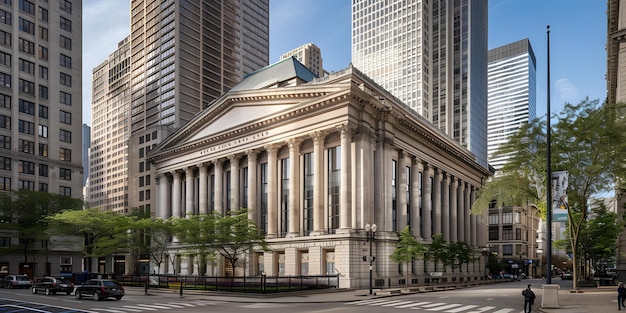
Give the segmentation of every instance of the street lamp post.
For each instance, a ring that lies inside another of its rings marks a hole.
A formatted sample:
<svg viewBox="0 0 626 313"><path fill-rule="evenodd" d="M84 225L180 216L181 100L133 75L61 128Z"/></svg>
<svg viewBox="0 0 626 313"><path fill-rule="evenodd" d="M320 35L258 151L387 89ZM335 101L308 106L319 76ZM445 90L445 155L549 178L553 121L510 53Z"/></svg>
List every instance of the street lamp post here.
<svg viewBox="0 0 626 313"><path fill-rule="evenodd" d="M365 226L365 228L367 235L367 240L369 243L369 295L372 295L373 288L372 284L373 272L373 263L375 259L375 258L372 253L373 247L373 242L375 238L375 234L377 229L377 225L375 224L370 225L368 222Z"/></svg>

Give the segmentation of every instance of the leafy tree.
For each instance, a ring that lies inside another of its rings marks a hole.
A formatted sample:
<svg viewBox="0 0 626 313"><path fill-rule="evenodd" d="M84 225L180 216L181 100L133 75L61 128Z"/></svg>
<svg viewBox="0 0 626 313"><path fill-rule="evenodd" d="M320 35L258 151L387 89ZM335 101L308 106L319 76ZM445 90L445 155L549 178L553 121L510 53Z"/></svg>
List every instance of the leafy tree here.
<svg viewBox="0 0 626 313"><path fill-rule="evenodd" d="M448 256L450 259L447 263L450 265L453 271L458 264L459 270L463 264L468 264L475 260L474 255L471 246L464 242L451 242L448 246L449 251Z"/></svg>
<svg viewBox="0 0 626 313"><path fill-rule="evenodd" d="M188 249L187 254L195 256L200 270L200 275L204 275L208 258L213 252L214 247L209 244L213 239L213 237L216 232L216 226L219 216L218 214L198 214L194 215L190 215L184 218L173 218L171 221L173 225L174 233L176 237L179 241L188 245Z"/></svg>
<svg viewBox="0 0 626 313"><path fill-rule="evenodd" d="M396 244L396 247L394 251L390 256L390 260L391 259L399 264L405 264L406 282L407 288L409 284L409 266L414 260L418 260L423 254L425 250L422 244L416 240L416 239L412 234L409 226L406 226L404 230L401 233L399 239Z"/></svg>
<svg viewBox="0 0 626 313"><path fill-rule="evenodd" d="M445 272L445 267L449 264L448 260L450 259L449 254L448 243L443 239L443 235L441 233L433 235L433 241L428 245L425 256L426 260L427 260L433 263L435 267L435 271L437 271L437 264L442 263Z"/></svg>
<svg viewBox="0 0 626 313"><path fill-rule="evenodd" d="M168 246L171 241L173 231L173 227L169 220L165 220L157 218L146 217L135 221L131 226L131 229L135 232L142 234L142 236L136 238L137 249L142 253L146 253L151 261L157 266L157 272L160 272L161 265L166 259L168 255Z"/></svg>

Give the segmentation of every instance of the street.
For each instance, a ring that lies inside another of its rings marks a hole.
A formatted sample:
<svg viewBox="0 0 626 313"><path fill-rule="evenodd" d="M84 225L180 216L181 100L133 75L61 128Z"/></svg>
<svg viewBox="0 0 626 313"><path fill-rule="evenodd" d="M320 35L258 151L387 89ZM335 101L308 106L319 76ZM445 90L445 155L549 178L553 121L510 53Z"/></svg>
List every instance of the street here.
<svg viewBox="0 0 626 313"><path fill-rule="evenodd" d="M537 294L536 306L541 303L541 286L546 280L533 279L526 280L493 284L477 287L435 292L411 294L389 297L369 297L365 291L338 292L330 294L321 294L309 296L269 298L238 297L219 295L193 294L189 293L180 298L179 293L158 291L154 290L145 296L141 288L127 288L127 294L120 302L112 299L97 301L89 299L76 300L73 295L54 295L32 294L29 289L0 289L0 312L87 312L110 313L153 312L183 312L190 313L211 311L232 313L251 312L291 313L296 312L345 312L349 313L398 312L420 311L429 312L470 313L485 312L492 313L523 312L523 298L520 292L530 283ZM571 281L562 281L557 278L551 282L565 288L571 288Z"/></svg>

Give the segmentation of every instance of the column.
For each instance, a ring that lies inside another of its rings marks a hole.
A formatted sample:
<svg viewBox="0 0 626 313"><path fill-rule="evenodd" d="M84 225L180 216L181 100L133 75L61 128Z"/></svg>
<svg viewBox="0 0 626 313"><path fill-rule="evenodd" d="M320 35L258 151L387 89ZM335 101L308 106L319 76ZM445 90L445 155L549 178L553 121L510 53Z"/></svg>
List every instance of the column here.
<svg viewBox="0 0 626 313"><path fill-rule="evenodd" d="M352 228L351 221L351 198L352 200L351 192L352 188L351 179L351 136L352 130L350 126L345 124L338 127L340 132L341 148L341 169L340 206L340 229L348 230Z"/></svg>
<svg viewBox="0 0 626 313"><path fill-rule="evenodd" d="M458 208L457 200L458 190L458 179L455 177L453 177L451 182L450 201L450 241L454 242L459 241L458 234L459 234L458 230L458 214L457 216Z"/></svg>
<svg viewBox="0 0 626 313"><path fill-rule="evenodd" d="M396 197L397 195L397 224L398 228L397 231L399 232L403 231L407 224L407 202L406 191L408 187L406 182L407 178L405 159L407 155L404 151L400 151L398 154L398 181L396 186L397 190Z"/></svg>
<svg viewBox="0 0 626 313"><path fill-rule="evenodd" d="M465 242L469 244L466 238L465 233L465 224L466 220L465 201L465 194L464 196L465 188L465 183L460 179L458 183L457 194L457 212L459 229L458 230L458 241Z"/></svg>
<svg viewBox="0 0 626 313"><path fill-rule="evenodd" d="M319 131L317 131L309 135L312 137L314 145L313 162L314 180L313 214L313 227L314 229L311 235L319 235L324 233L324 199L323 182L324 176L323 167L324 157L323 159L324 144L326 133Z"/></svg>
<svg viewBox="0 0 626 313"><path fill-rule="evenodd" d="M192 167L187 167L185 170L185 208L186 216L193 215L194 213L194 201L193 194L194 196L193 179L193 171L194 171Z"/></svg>
<svg viewBox="0 0 626 313"><path fill-rule="evenodd" d="M277 153L280 146L274 145L266 146L268 157L268 215L267 238L277 238L278 217L277 178Z"/></svg>
<svg viewBox="0 0 626 313"><path fill-rule="evenodd" d="M423 239L431 241L433 236L432 229L432 190L431 177L430 175L431 171L431 167L428 163L423 163L423 168L424 168L422 177L423 179L422 207L423 215L422 213L423 223Z"/></svg>
<svg viewBox="0 0 626 313"><path fill-rule="evenodd" d="M246 151L248 164L248 196L247 194L248 202L248 218L256 223L260 225L260 217L257 206L257 152L253 150Z"/></svg>
<svg viewBox="0 0 626 313"><path fill-rule="evenodd" d="M470 184L466 182L464 185L465 185L464 194L464 206L463 211L465 219L465 224L464 241L469 244L471 244L471 216L472 216L470 208L471 208L470 201Z"/></svg>
<svg viewBox="0 0 626 313"><path fill-rule="evenodd" d="M442 233L441 216L441 204L442 200L441 191L441 176L442 174L440 169L434 167L433 191L433 226L434 224L433 230L434 234Z"/></svg>
<svg viewBox="0 0 626 313"><path fill-rule="evenodd" d="M231 207L227 210L235 211L240 209L240 186L239 179L240 181L239 170L239 163L240 155L231 155L227 157L230 159L231 178L231 182L230 191L231 189L230 197L230 201Z"/></svg>
<svg viewBox="0 0 626 313"><path fill-rule="evenodd" d="M213 161L214 167L214 210L220 214L224 215L225 214L223 198L223 167L222 160L217 159Z"/></svg>
<svg viewBox="0 0 626 313"><path fill-rule="evenodd" d="M411 212L411 224L412 234L416 237L418 241L422 239L421 235L420 218L420 207L422 206L420 202L420 177L419 173L424 170L423 169L420 162L415 158L411 158L411 165L411 206L410 208Z"/></svg>
<svg viewBox="0 0 626 313"><path fill-rule="evenodd" d="M442 226L441 226L443 237L443 239L447 241L451 241L450 236L451 233L450 228L451 221L450 220L450 182L451 176L447 173L443 173L443 183L441 193L442 191L441 209L442 215L441 222Z"/></svg>
<svg viewBox="0 0 626 313"><path fill-rule="evenodd" d="M169 210L171 203L168 197L170 188L169 180L166 173L164 173L157 176L157 182L159 194L158 197L158 201L157 212L156 216L164 220L170 217L171 213Z"/></svg>
<svg viewBox="0 0 626 313"><path fill-rule="evenodd" d="M300 235L300 207L301 209L300 197L299 172L300 174L299 165L300 161L299 156L299 152L301 140L294 138L287 140L289 150L290 167L289 172L289 206L288 211L289 217L288 232L287 237L296 237Z"/></svg>
<svg viewBox="0 0 626 313"><path fill-rule="evenodd" d="M198 212L201 214L208 214L208 168L206 164L198 164L199 170L199 205Z"/></svg>
<svg viewBox="0 0 626 313"><path fill-rule="evenodd" d="M182 217L181 200L182 202L181 187L181 180L180 173L176 171L175 171L171 174L173 175L172 198L172 215L179 218Z"/></svg>

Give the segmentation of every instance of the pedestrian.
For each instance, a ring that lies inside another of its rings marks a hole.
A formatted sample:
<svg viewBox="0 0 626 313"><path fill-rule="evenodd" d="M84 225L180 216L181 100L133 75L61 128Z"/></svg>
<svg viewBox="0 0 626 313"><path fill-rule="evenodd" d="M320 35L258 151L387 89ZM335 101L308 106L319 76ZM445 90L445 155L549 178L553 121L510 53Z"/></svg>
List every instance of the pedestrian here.
<svg viewBox="0 0 626 313"><path fill-rule="evenodd" d="M618 301L617 299L618 305L618 310L621 310L621 308L626 308L625 304L626 298L626 288L623 283L624 282L619 282L617 291L618 293Z"/></svg>
<svg viewBox="0 0 626 313"><path fill-rule="evenodd" d="M531 289L531 285L529 284L526 289L522 292L523 297L524 295L524 312L527 313L531 313L532 309L533 304L534 306L534 301L536 297L534 293Z"/></svg>

